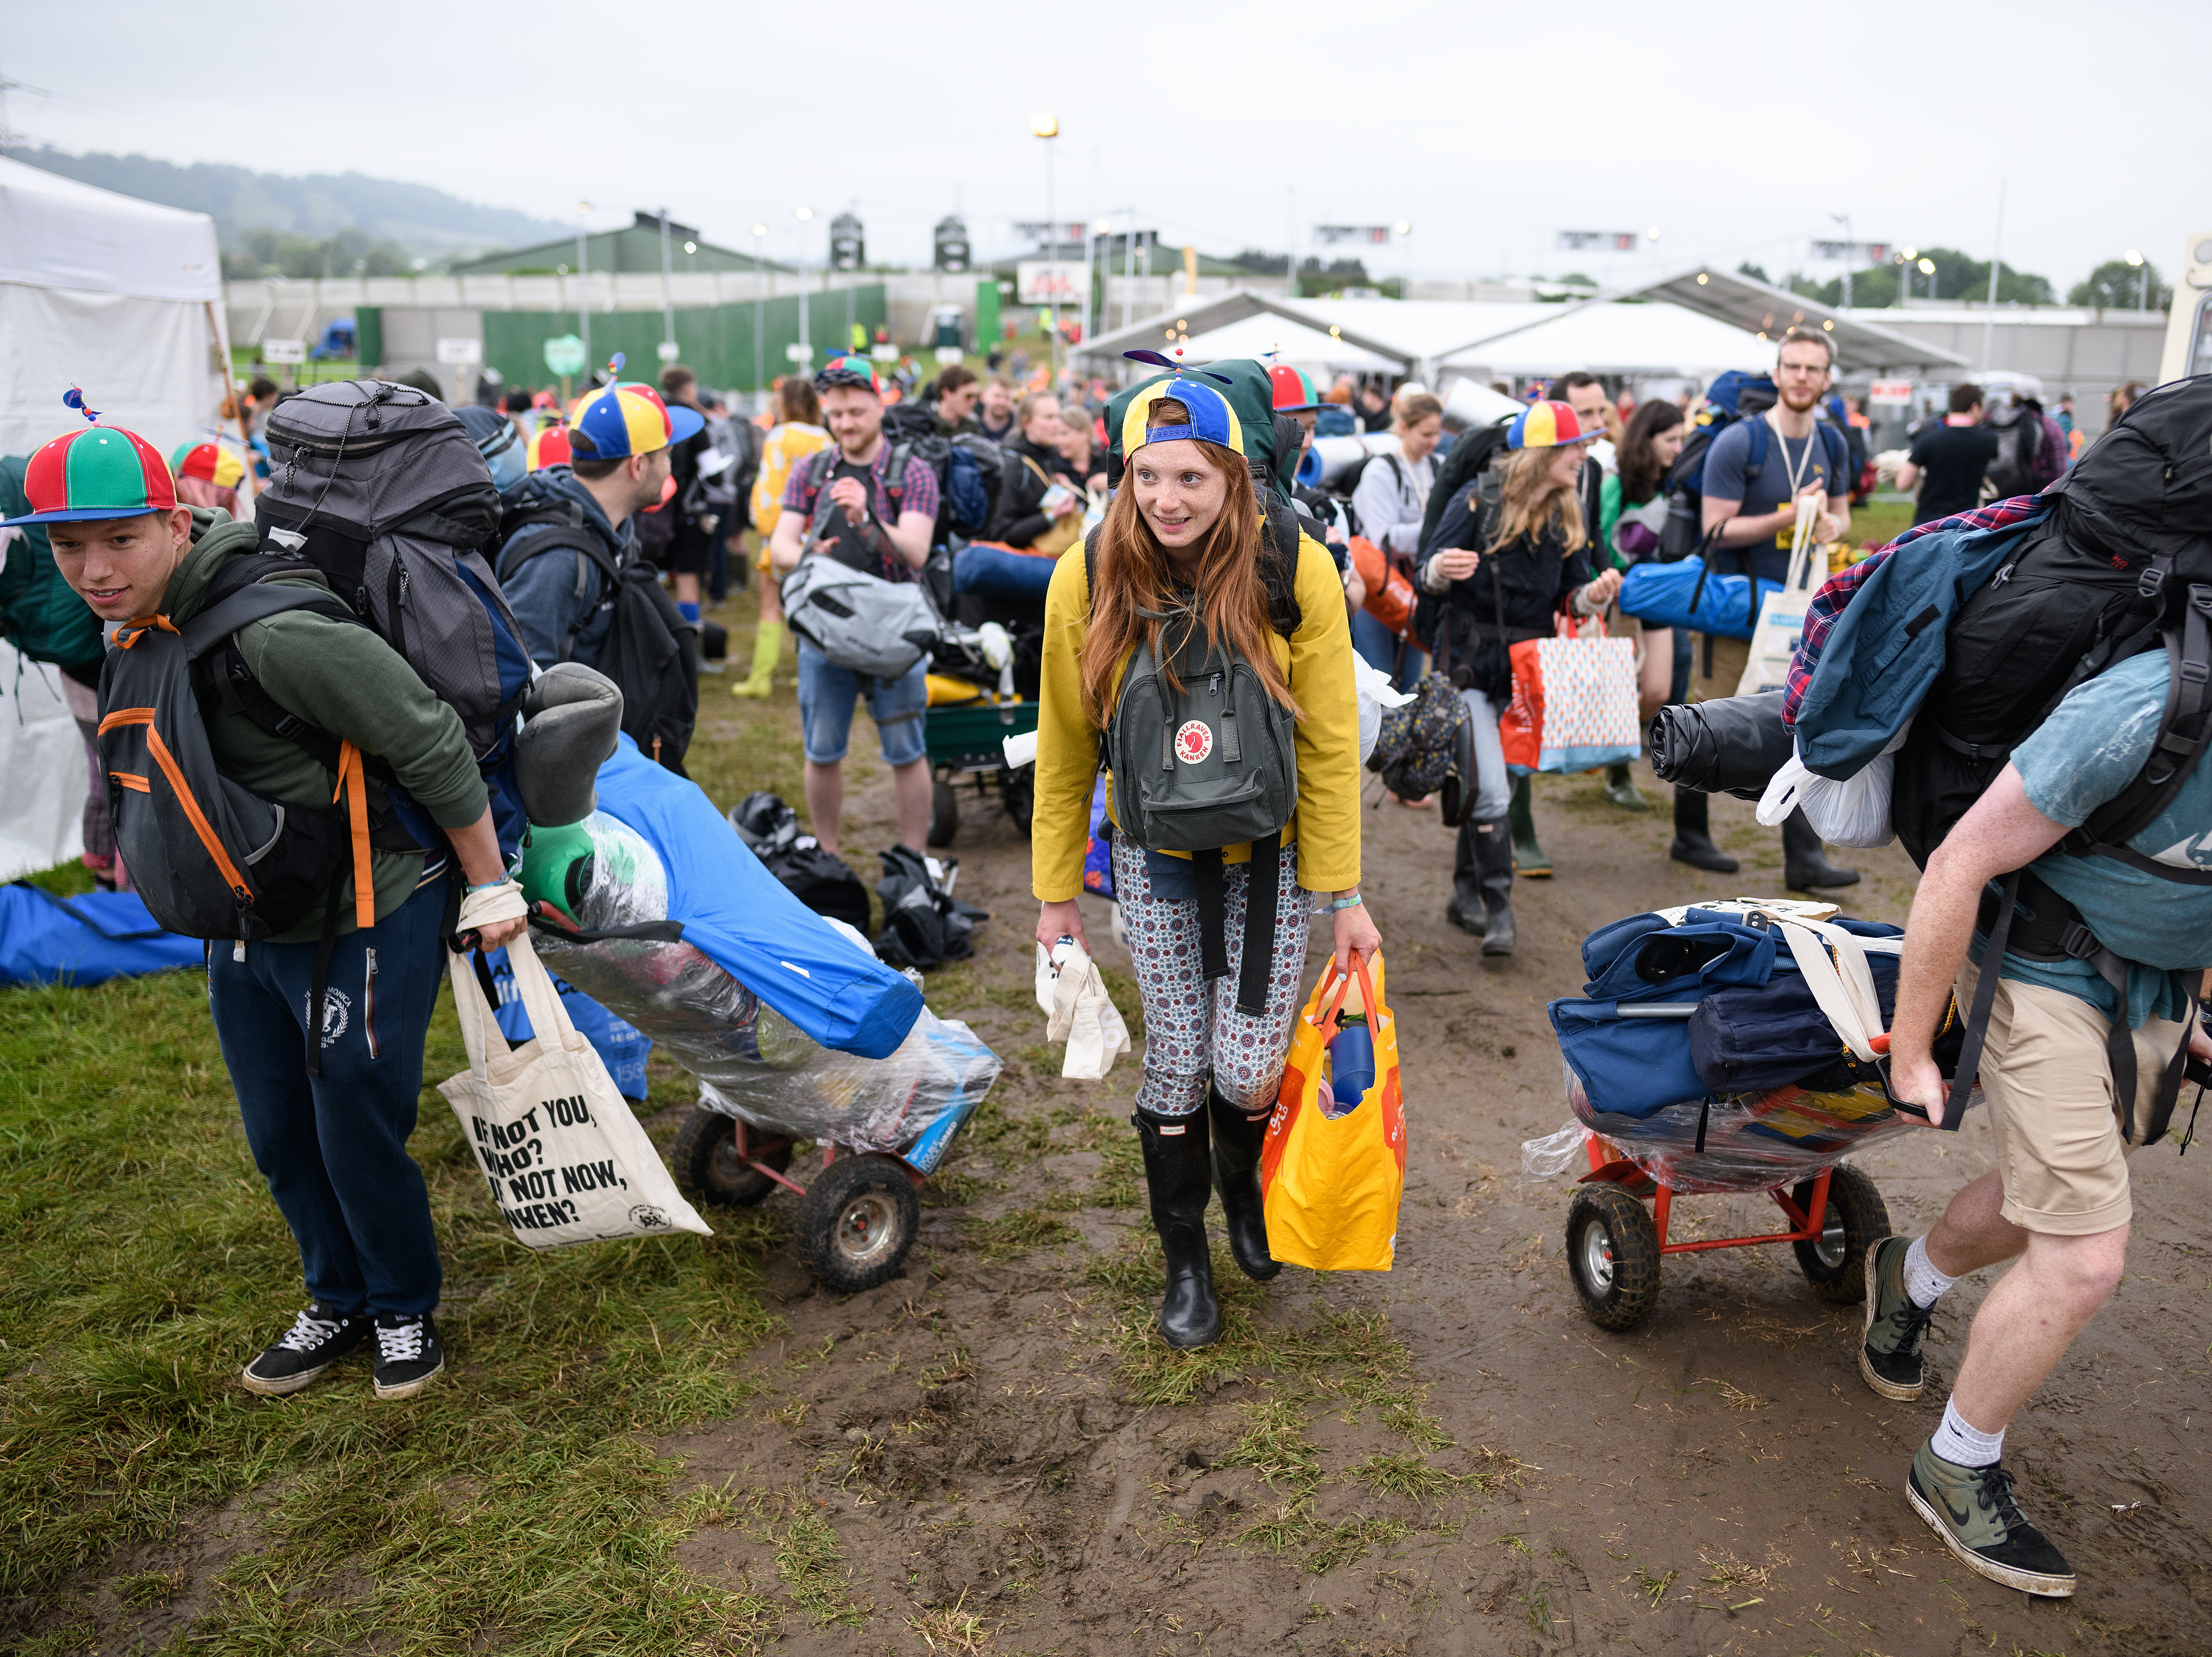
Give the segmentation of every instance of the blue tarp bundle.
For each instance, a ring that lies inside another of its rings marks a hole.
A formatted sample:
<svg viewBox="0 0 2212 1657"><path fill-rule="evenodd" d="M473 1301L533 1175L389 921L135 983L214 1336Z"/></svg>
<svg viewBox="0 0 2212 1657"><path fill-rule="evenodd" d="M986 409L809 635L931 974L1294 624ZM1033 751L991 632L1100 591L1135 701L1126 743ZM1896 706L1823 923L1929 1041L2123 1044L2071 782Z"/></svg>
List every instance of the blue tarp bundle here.
<svg viewBox="0 0 2212 1657"><path fill-rule="evenodd" d="M1767 592L1781 591L1780 584L1743 575L1711 573L1701 557L1694 555L1674 562L1642 562L1632 567L1624 580L1619 599L1620 609L1652 628L1686 627L1709 634L1748 640L1754 634L1759 603Z"/></svg>
<svg viewBox="0 0 2212 1657"><path fill-rule="evenodd" d="M94 892L64 900L25 882L0 887L0 986L63 982L82 986L100 983L113 978L202 965L204 946L200 940L176 936L157 928L141 898L131 893Z"/></svg>
<svg viewBox="0 0 2212 1657"><path fill-rule="evenodd" d="M661 857L668 877L670 919L683 923L683 938L714 960L767 1005L822 1046L872 1059L885 1059L898 1048L922 1011L922 992L898 971L864 954L793 895L750 852L697 785L646 759L626 734L597 776L599 808L641 834Z"/></svg>

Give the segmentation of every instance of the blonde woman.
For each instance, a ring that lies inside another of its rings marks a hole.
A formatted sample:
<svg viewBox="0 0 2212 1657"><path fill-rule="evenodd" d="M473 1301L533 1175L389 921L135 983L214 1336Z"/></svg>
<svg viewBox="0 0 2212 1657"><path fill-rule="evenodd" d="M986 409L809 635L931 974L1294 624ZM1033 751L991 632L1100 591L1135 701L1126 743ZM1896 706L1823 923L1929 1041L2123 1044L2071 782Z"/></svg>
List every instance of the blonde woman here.
<svg viewBox="0 0 2212 1657"><path fill-rule="evenodd" d="M774 671L781 658L784 631L779 588L771 564L769 543L781 513L782 495L793 469L831 440L823 425L819 397L808 377L794 373L782 378L776 388L777 422L766 435L751 498L751 519L759 537L757 562L760 615L750 677L731 687L733 695L764 699L770 695Z"/></svg>
<svg viewBox="0 0 2212 1657"><path fill-rule="evenodd" d="M1510 427L1497 502L1485 505L1478 484L1447 507L1419 577L1422 591L1443 601L1430 607L1426 644L1457 686L1474 718L1478 780L1474 810L1460 832L1448 921L1481 938L1485 956L1510 955L1516 941L1510 900L1514 877L1513 852L1506 822L1512 787L1505 768L1497 726L1513 695L1510 649L1514 642L1550 636L1562 611L1578 616L1601 613L1620 588L1620 572L1609 568L1593 578L1593 544L1577 493L1587 444L1602 435L1601 427L1583 428L1571 404L1549 401L1533 404Z"/></svg>

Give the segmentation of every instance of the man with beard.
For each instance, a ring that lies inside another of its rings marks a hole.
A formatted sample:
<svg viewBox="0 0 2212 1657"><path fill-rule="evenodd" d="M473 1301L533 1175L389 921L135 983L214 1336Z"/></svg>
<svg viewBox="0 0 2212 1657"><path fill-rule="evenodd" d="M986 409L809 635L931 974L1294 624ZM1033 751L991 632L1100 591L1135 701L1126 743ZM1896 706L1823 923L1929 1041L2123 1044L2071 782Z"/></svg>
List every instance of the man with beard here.
<svg viewBox="0 0 2212 1657"><path fill-rule="evenodd" d="M1813 533L1818 544L1840 539L1849 530L1849 449L1844 434L1819 420L1816 410L1832 378L1833 344L1824 331L1792 327L1781 336L1774 375L1778 400L1761 415L1731 424L1713 443L1704 466L1703 527L1711 540L1708 564L1716 573L1747 574L1780 585L1786 580L1799 497L1811 495L1820 503ZM1857 883L1858 873L1828 864L1818 834L1800 810L1784 822L1785 883L1795 890L1840 887ZM1723 699L1735 694L1749 659L1749 640L1692 634L1693 700Z"/></svg>

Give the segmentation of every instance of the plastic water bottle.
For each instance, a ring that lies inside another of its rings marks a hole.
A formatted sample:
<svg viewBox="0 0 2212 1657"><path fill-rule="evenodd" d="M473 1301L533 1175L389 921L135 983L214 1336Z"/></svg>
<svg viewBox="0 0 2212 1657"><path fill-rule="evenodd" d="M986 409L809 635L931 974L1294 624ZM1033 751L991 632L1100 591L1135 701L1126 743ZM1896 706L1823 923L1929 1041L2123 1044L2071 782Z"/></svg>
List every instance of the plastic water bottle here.
<svg viewBox="0 0 2212 1657"><path fill-rule="evenodd" d="M1337 1031L1331 1043L1331 1085L1339 1116L1356 1108L1375 1081L1375 1063L1371 1034L1364 1015L1345 1013L1339 1016Z"/></svg>

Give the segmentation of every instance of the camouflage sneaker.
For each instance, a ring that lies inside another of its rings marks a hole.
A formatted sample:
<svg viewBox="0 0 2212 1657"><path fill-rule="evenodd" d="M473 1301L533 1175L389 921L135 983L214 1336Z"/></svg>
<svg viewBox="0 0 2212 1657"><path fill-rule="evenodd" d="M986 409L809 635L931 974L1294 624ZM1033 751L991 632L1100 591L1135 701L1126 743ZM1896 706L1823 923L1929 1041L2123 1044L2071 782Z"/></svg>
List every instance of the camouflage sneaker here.
<svg viewBox="0 0 2212 1657"><path fill-rule="evenodd" d="M2021 1513L2013 1494L2013 1476L1999 1463L1976 1468L1958 1466L1934 1454L1931 1441L1920 1448L1911 1466L1906 1492L1910 1502L1959 1559L1976 1572L2000 1584L2033 1593L2060 1598L2074 1594L2076 1576L2064 1557Z"/></svg>
<svg viewBox="0 0 2212 1657"><path fill-rule="evenodd" d="M1910 1241L1893 1235L1880 1241L1865 1254L1866 1280L1864 1337L1858 1363L1866 1381L1880 1395L1899 1401L1919 1398L1924 1385L1921 1346L1934 1309L1917 1307L1905 1290L1903 1273Z"/></svg>

